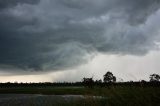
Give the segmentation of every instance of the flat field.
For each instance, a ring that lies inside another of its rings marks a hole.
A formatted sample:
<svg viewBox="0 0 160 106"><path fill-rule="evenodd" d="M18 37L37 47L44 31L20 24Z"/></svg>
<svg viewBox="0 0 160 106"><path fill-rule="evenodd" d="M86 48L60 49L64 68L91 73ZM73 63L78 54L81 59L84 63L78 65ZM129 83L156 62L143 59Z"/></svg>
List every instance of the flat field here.
<svg viewBox="0 0 160 106"><path fill-rule="evenodd" d="M130 87L126 86L120 87L122 86L115 86L117 87L111 86L113 87L103 87L105 88L96 87L92 89L83 87L37 87L39 88L33 87L28 87L21 88L23 87L15 88L0 88L0 106L51 106L160 106L160 87Z"/></svg>

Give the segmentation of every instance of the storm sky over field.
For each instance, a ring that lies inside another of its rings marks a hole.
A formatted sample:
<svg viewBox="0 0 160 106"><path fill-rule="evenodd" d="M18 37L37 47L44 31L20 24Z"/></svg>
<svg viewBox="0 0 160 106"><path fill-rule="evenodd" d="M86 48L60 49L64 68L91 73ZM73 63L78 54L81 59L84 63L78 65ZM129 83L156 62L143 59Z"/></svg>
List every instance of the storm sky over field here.
<svg viewBox="0 0 160 106"><path fill-rule="evenodd" d="M134 80L147 79L150 73L160 73L160 26L159 22L160 16L160 0L0 0L0 81L4 82L7 81L62 81L66 80L69 81L77 81L84 77L90 77L94 76L95 79L101 78L106 71L111 70L121 81L121 78L125 80Z"/></svg>

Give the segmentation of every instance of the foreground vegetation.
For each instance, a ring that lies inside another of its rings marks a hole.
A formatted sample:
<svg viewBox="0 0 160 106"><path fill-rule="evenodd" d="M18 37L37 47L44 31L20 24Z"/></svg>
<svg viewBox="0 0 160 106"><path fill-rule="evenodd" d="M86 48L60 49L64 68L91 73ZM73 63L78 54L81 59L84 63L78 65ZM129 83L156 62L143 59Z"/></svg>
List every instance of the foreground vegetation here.
<svg viewBox="0 0 160 106"><path fill-rule="evenodd" d="M34 87L30 88L1 88L0 91L1 95L3 93L7 94L5 93L26 94L36 94L55 95L83 95L87 98L83 99L76 99L69 102L62 101L58 104L64 106L62 105L76 106L74 105L81 106L123 106L125 105L130 106L160 106L160 87L145 87L131 86L133 87L127 86L108 86L110 87L106 87L100 88L101 87L96 87L93 89L82 87L56 87L38 88ZM96 99L93 97L91 96L101 96L105 98L100 99Z"/></svg>
<svg viewBox="0 0 160 106"><path fill-rule="evenodd" d="M93 78L83 78L82 82L68 83L65 82L61 83L53 83L49 82L43 83L8 83L0 83L0 96L3 96L3 94L8 94L13 96L15 94L33 94L37 95L41 94L41 96L33 96L21 99L13 98L2 100L0 98L0 105L5 106L17 106L21 104L23 104L23 106L160 106L160 77L158 74L154 74L150 75L150 81L148 82L143 80L138 82L132 82L134 81L126 82L121 82L117 83L116 78L111 72L107 72L104 76L103 82L102 80L98 80L94 81ZM56 95L81 95L80 97L78 96L75 98L65 98L62 96L54 96Z"/></svg>

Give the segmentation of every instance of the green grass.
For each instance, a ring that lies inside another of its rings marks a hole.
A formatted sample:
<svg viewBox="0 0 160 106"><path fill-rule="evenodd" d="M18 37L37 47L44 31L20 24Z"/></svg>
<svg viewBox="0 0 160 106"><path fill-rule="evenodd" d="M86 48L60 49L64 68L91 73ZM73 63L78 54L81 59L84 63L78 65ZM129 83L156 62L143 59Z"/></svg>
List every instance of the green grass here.
<svg viewBox="0 0 160 106"><path fill-rule="evenodd" d="M57 95L68 95L66 94L73 95L82 95L99 96L103 96L107 98L103 99L95 99L91 97L86 97L86 99L79 100L75 100L68 102L67 103L62 101L58 106L81 106L160 106L160 87L122 87L118 86L120 87L99 88L97 87L93 89L86 88L80 87L82 88L63 87L37 88L14 88L10 89L8 88L2 89L1 87L0 91L1 95L2 93L4 94L9 93L9 94L13 93L18 94L38 94Z"/></svg>

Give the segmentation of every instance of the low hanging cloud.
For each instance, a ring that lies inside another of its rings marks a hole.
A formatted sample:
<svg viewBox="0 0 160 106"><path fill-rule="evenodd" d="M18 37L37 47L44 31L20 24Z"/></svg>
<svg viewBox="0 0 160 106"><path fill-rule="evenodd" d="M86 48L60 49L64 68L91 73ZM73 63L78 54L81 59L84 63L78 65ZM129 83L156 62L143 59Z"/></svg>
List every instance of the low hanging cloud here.
<svg viewBox="0 0 160 106"><path fill-rule="evenodd" d="M69 68L75 67L86 62L95 55L96 52L99 52L111 54L119 54L124 55L128 54L135 55L144 55L148 52L157 49L156 43L160 41L159 30L160 25L158 23L160 16L160 0L91 0L68 0L70 1L62 0L13 0L10 3L9 0L0 0L0 68L3 69L10 69L8 70L16 69L40 71L45 70L61 70Z"/></svg>

